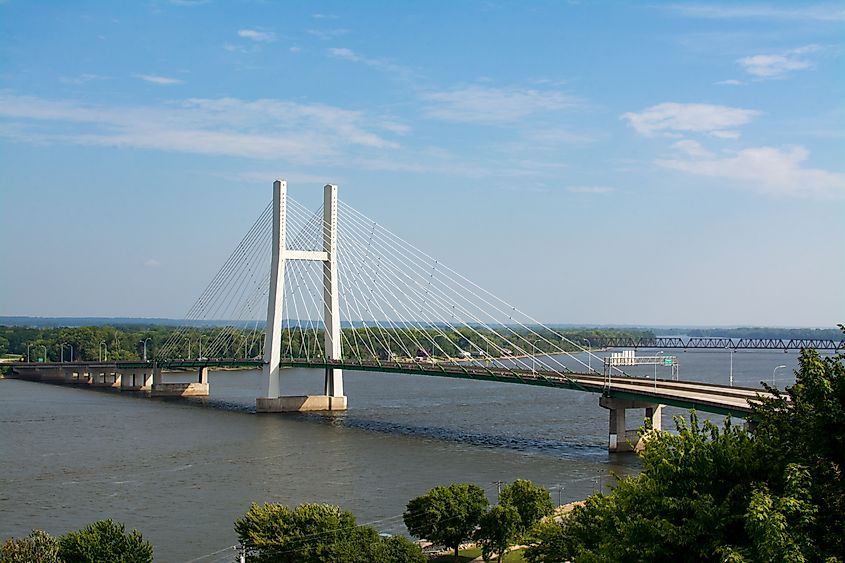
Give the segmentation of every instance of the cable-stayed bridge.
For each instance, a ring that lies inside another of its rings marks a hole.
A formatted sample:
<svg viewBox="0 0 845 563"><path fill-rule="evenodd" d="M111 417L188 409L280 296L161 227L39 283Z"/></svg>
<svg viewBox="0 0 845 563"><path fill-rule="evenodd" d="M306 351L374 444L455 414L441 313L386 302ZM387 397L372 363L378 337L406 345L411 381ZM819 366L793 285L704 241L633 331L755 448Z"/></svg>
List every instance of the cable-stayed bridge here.
<svg viewBox="0 0 845 563"><path fill-rule="evenodd" d="M751 404L763 390L697 383L630 377L618 366L609 365L586 348L502 300L338 199L338 187L326 184L322 207L312 211L288 196L286 181L274 182L273 198L186 314L183 323L156 352L155 359L146 362L37 364L20 364L14 369L21 377L149 391L154 395L208 395L208 368L260 367L265 393L256 399L256 412L345 410L348 404L343 385L343 370L460 378L572 389L600 394L600 405L610 410L609 448L614 451L627 449L639 440L625 425L625 410L642 408L658 429L663 404L744 417L751 413ZM289 367L320 369L326 376L322 395L284 396L284 370ZM164 383L164 371L198 370L197 383ZM230 319L200 336L196 326L214 319ZM601 373L592 369L592 364L604 366Z"/></svg>

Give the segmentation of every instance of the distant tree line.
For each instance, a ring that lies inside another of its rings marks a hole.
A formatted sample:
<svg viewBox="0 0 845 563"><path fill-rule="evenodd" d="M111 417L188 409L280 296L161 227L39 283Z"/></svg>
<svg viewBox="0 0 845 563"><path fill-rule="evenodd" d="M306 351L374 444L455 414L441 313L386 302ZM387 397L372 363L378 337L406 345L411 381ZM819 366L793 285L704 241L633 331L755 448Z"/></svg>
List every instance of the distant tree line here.
<svg viewBox="0 0 845 563"><path fill-rule="evenodd" d="M263 331L225 327L179 327L163 325L101 325L97 326L39 328L15 326L0 326L0 355L15 354L33 361L55 362L61 359L81 361L136 361L142 358L145 341L148 359L153 359L173 335L178 334L177 342L168 348L167 358L245 358L262 357L264 336ZM646 338L655 336L651 331L627 329L558 329L513 327L493 329L477 327L463 327L455 330L435 326L420 328L405 327L393 328L342 328L344 357L368 360L386 360L419 356L444 358L465 356L497 358L512 355L547 353L560 350L569 351L596 345L603 338ZM323 331L304 326L286 326L281 335L283 355L298 357L323 357Z"/></svg>

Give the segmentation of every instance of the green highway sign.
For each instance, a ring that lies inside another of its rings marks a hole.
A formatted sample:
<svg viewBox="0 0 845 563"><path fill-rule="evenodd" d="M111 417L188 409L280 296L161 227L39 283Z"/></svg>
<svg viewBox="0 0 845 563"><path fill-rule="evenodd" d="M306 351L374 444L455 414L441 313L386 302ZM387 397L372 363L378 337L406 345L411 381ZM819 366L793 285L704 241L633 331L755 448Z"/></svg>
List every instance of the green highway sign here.
<svg viewBox="0 0 845 563"><path fill-rule="evenodd" d="M663 364L666 366L672 366L674 362L674 357L666 357L665 359L664 357Z"/></svg>

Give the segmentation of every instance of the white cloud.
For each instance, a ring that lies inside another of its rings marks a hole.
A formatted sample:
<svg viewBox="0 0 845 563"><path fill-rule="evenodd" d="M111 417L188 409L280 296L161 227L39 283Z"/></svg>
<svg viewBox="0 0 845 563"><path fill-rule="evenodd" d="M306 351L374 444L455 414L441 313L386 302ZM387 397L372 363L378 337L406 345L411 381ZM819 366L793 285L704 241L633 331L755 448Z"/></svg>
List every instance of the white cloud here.
<svg viewBox="0 0 845 563"><path fill-rule="evenodd" d="M144 267L149 268L157 268L161 266L161 263L157 260L153 258L149 258L143 263Z"/></svg>
<svg viewBox="0 0 845 563"><path fill-rule="evenodd" d="M711 152L702 146L699 142L694 140L684 139L673 144L672 147L678 151L692 157L710 157L714 155Z"/></svg>
<svg viewBox="0 0 845 563"><path fill-rule="evenodd" d="M806 197L839 198L845 197L845 174L820 169L804 167L803 163L810 156L806 148L799 146L794 146L781 149L770 147L759 147L744 149L732 155L719 158L707 155L703 158L691 158L660 159L655 162L660 166L700 176L728 179L735 182L737 186L763 193Z"/></svg>
<svg viewBox="0 0 845 563"><path fill-rule="evenodd" d="M351 49L345 48L330 48L326 50L330 56L355 62L364 60L363 58L354 53Z"/></svg>
<svg viewBox="0 0 845 563"><path fill-rule="evenodd" d="M781 54L761 54L741 58L736 61L748 74L760 78L776 78L781 77L793 71L810 69L815 65L803 55L821 50L819 45L808 45L800 48L791 50Z"/></svg>
<svg viewBox="0 0 845 563"><path fill-rule="evenodd" d="M422 95L422 99L428 103L424 110L427 116L449 121L488 124L503 124L518 121L533 115L539 115L562 111L577 106L580 101L569 95L556 91L544 91L532 89L498 88L475 86L470 86L439 92L430 92Z"/></svg>
<svg viewBox="0 0 845 563"><path fill-rule="evenodd" d="M403 75L409 75L411 71L401 66L395 64L383 59L376 59L363 56L347 48L329 48L326 51L329 56L335 58L367 65L380 70Z"/></svg>
<svg viewBox="0 0 845 563"><path fill-rule="evenodd" d="M580 185L576 186L569 186L566 190L573 193L592 194L604 194L609 193L615 191L615 189L611 187L605 186L597 186Z"/></svg>
<svg viewBox="0 0 845 563"><path fill-rule="evenodd" d="M236 33L239 37L251 40L257 42L272 42L276 40L276 35L272 32L268 32L251 29L241 29Z"/></svg>
<svg viewBox="0 0 845 563"><path fill-rule="evenodd" d="M171 85L180 84L184 81L178 79L161 76L157 75L141 74L135 74L134 76L139 79L148 82L155 84L162 85Z"/></svg>
<svg viewBox="0 0 845 563"><path fill-rule="evenodd" d="M671 136L681 132L690 132L703 133L722 138L736 138L740 134L732 128L747 124L760 113L758 111L717 105L703 104L662 103L638 112L624 113L621 118L626 120L640 135L651 136L660 133Z"/></svg>
<svg viewBox="0 0 845 563"><path fill-rule="evenodd" d="M0 116L9 122L0 131L0 135L24 142L54 142L87 145L153 149L169 151L254 158L286 158L304 162L324 161L345 150L358 149L382 150L396 148L397 144L373 130L394 131L397 124L388 120L385 128L380 128L382 118L322 104L303 104L273 99L243 100L234 98L190 99L165 105L113 107L84 105L71 101L22 96L0 91Z"/></svg>
<svg viewBox="0 0 845 563"><path fill-rule="evenodd" d="M735 79L726 79L728 80L723 80L715 82L714 84L717 85L727 85L734 86L741 85L744 83L740 81Z"/></svg>
<svg viewBox="0 0 845 563"><path fill-rule="evenodd" d="M686 3L668 5L664 7L682 16L715 19L765 19L835 21L845 21L845 9L838 5L810 4L799 6L776 6L768 4L705 4Z"/></svg>

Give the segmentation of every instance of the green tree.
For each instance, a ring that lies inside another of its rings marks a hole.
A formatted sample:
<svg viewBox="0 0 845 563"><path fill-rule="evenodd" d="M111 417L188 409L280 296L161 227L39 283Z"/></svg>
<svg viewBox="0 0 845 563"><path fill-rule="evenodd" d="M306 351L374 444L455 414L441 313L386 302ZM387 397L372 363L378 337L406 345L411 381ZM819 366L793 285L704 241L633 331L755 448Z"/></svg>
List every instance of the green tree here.
<svg viewBox="0 0 845 563"><path fill-rule="evenodd" d="M531 481L519 479L504 487L499 497L499 504L513 506L518 512L521 524L519 533L523 534L543 518L551 514L554 509L548 490L541 486L535 486Z"/></svg>
<svg viewBox="0 0 845 563"><path fill-rule="evenodd" d="M321 504L302 504L293 509L277 504L266 503L262 505L253 504L243 518L235 522L235 530L242 545L247 549L247 561L262 563L308 562L359 563L398 563L405 560L392 557L403 557L403 552L414 553L410 547L401 544L401 540L382 541L375 529L357 525L354 516L336 506ZM413 546L420 556L421 552L417 546Z"/></svg>
<svg viewBox="0 0 845 563"><path fill-rule="evenodd" d="M381 540L377 554L371 563L425 563L427 560L420 547L406 538L401 536L393 536Z"/></svg>
<svg viewBox="0 0 845 563"><path fill-rule="evenodd" d="M65 563L97 563L106 561L118 563L151 563L153 559L153 548L150 543L144 540L142 536L136 529L127 534L123 524L108 519L95 522L77 532L69 532L59 538L59 559Z"/></svg>
<svg viewBox="0 0 845 563"><path fill-rule="evenodd" d="M5 541L0 549L0 563L60 563L58 556L58 540L46 532L39 530L33 530L29 535L23 538L11 538Z"/></svg>
<svg viewBox="0 0 845 563"><path fill-rule="evenodd" d="M452 484L448 486L437 486L424 495L415 498L408 502L403 518L406 526L412 536L426 539L453 549L457 561L459 544L471 537L488 505L488 501L481 488L473 484Z"/></svg>
<svg viewBox="0 0 845 563"><path fill-rule="evenodd" d="M485 561L489 561L494 553L497 554L497 562L501 562L509 547L517 541L523 531L522 519L515 506L507 504L499 504L483 515L480 520L480 525L475 535L476 539L482 545L482 556Z"/></svg>
<svg viewBox="0 0 845 563"><path fill-rule="evenodd" d="M795 384L786 394L763 400L753 411L758 424L752 435L726 421L723 430L708 422L700 424L693 412L688 423L676 418L677 435L659 431L642 454L643 473L620 481L610 495L594 495L561 522L541 525L532 533L532 545L524 555L527 561L722 561L745 562L792 561L842 561L845 557L845 485L842 471L845 452L845 430L840 422L845 414L845 371L842 356L824 359L812 350L803 350Z"/></svg>

